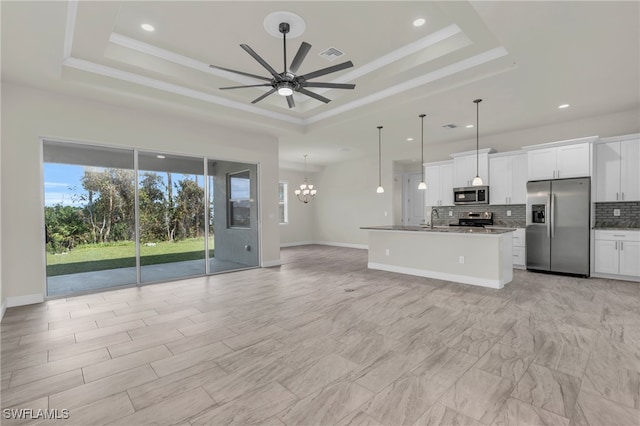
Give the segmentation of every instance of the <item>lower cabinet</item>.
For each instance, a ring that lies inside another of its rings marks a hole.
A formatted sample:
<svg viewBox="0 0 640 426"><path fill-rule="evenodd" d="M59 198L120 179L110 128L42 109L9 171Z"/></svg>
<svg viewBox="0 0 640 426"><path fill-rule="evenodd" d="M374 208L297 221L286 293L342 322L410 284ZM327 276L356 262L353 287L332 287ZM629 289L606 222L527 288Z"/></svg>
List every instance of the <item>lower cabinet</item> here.
<svg viewBox="0 0 640 426"><path fill-rule="evenodd" d="M513 241L512 244L512 248L513 266L516 268L526 268L526 248L525 238L526 236L524 228L517 228L512 234Z"/></svg>
<svg viewBox="0 0 640 426"><path fill-rule="evenodd" d="M640 231L627 231L595 230L595 239L594 272L602 274L617 275L640 278Z"/></svg>

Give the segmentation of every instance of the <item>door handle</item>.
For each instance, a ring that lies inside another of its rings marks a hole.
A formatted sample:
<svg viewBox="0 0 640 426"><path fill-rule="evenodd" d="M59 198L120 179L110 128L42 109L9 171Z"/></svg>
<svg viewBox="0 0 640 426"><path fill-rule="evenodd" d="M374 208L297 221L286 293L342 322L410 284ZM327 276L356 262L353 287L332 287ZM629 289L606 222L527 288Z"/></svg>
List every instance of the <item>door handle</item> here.
<svg viewBox="0 0 640 426"><path fill-rule="evenodd" d="M620 249L622 252L623 248L623 241L620 241Z"/></svg>
<svg viewBox="0 0 640 426"><path fill-rule="evenodd" d="M560 176L560 172L558 169L557 174L557 178L561 177Z"/></svg>
<svg viewBox="0 0 640 426"><path fill-rule="evenodd" d="M556 171L554 169L553 174L553 178L555 178Z"/></svg>
<svg viewBox="0 0 640 426"><path fill-rule="evenodd" d="M550 231L551 227L549 211L551 197L551 193L548 194L547 202L545 205L545 213L547 233L547 238L551 237Z"/></svg>
<svg viewBox="0 0 640 426"><path fill-rule="evenodd" d="M616 192L616 201L620 200L619 199L619 194L620 193Z"/></svg>
<svg viewBox="0 0 640 426"><path fill-rule="evenodd" d="M618 241L615 241L615 249L617 252L618 248Z"/></svg>
<svg viewBox="0 0 640 426"><path fill-rule="evenodd" d="M550 223L551 221L551 238L555 238L555 194L551 194L550 196L551 202Z"/></svg>
<svg viewBox="0 0 640 426"><path fill-rule="evenodd" d="M622 192L622 200L624 200L624 192Z"/></svg>

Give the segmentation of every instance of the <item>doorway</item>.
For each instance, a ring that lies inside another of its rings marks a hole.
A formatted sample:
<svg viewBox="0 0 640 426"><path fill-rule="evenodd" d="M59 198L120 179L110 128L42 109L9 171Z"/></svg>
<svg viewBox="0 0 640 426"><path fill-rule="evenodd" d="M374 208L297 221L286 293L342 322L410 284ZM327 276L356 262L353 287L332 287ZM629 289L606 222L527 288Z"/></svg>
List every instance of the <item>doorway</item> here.
<svg viewBox="0 0 640 426"><path fill-rule="evenodd" d="M404 175L403 180L403 224L407 226L417 226L424 223L425 199L425 191L417 188L422 179L422 175L419 171L418 173L408 173Z"/></svg>

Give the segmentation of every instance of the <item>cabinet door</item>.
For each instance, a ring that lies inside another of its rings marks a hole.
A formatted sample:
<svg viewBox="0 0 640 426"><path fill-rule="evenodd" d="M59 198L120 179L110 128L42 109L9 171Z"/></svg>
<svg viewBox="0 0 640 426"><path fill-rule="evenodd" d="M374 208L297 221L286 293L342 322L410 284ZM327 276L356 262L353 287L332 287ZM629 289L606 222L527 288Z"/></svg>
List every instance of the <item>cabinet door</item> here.
<svg viewBox="0 0 640 426"><path fill-rule="evenodd" d="M453 164L445 164L439 166L440 170L440 198L442 206L454 206L453 189Z"/></svg>
<svg viewBox="0 0 640 426"><path fill-rule="evenodd" d="M556 178L560 178L583 177L590 176L590 144L586 143L582 143L580 144L561 146L557 148L557 171Z"/></svg>
<svg viewBox="0 0 640 426"><path fill-rule="evenodd" d="M620 191L621 161L620 142L610 142L596 145L596 202L619 201L621 197Z"/></svg>
<svg viewBox="0 0 640 426"><path fill-rule="evenodd" d="M594 270L599 273L618 274L619 272L619 257L617 248L618 242L611 240L595 240L595 263Z"/></svg>
<svg viewBox="0 0 640 426"><path fill-rule="evenodd" d="M527 153L528 159L528 180L553 179L556 169L556 148L549 148L545 149L533 150Z"/></svg>
<svg viewBox="0 0 640 426"><path fill-rule="evenodd" d="M427 206L438 206L441 198L440 195L440 166L429 166L425 167L425 176L427 187L425 198L425 202Z"/></svg>
<svg viewBox="0 0 640 426"><path fill-rule="evenodd" d="M621 160L621 198L625 201L640 201L640 140L629 140L620 142Z"/></svg>
<svg viewBox="0 0 640 426"><path fill-rule="evenodd" d="M459 157L455 157L453 161L453 183L454 187L465 187L470 186L476 174L476 156L466 155Z"/></svg>
<svg viewBox="0 0 640 426"><path fill-rule="evenodd" d="M640 242L632 241L623 241L618 244L621 244L619 252L619 273L623 275L640 277Z"/></svg>
<svg viewBox="0 0 640 426"><path fill-rule="evenodd" d="M511 177L512 177L511 186L510 204L526 204L526 197L527 169L528 163L526 155L516 155L511 158L511 168L512 172Z"/></svg>
<svg viewBox="0 0 640 426"><path fill-rule="evenodd" d="M509 198L511 195L512 171L512 166L511 157L496 157L489 160L490 164L489 171L491 184L490 191L490 205L500 205L509 204Z"/></svg>

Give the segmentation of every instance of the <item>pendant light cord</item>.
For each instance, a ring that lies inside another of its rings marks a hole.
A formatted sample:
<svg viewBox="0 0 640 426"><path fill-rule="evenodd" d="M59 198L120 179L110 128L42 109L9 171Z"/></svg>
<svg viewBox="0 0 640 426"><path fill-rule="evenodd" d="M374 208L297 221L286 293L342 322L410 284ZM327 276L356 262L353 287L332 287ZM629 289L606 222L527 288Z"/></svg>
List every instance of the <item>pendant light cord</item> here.
<svg viewBox="0 0 640 426"><path fill-rule="evenodd" d="M379 137L379 187L383 186L381 184L381 129L384 127L382 126L378 126L377 129L378 129Z"/></svg>
<svg viewBox="0 0 640 426"><path fill-rule="evenodd" d="M424 161L424 120L425 114L418 115L421 119L421 161L422 177L422 181L423 183L425 179Z"/></svg>
<svg viewBox="0 0 640 426"><path fill-rule="evenodd" d="M476 177L479 177L479 103L483 100L481 99L477 99L472 102L476 103L477 108L476 127Z"/></svg>

